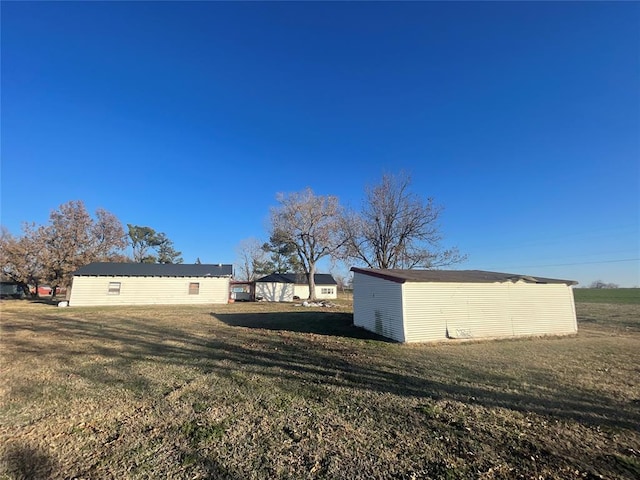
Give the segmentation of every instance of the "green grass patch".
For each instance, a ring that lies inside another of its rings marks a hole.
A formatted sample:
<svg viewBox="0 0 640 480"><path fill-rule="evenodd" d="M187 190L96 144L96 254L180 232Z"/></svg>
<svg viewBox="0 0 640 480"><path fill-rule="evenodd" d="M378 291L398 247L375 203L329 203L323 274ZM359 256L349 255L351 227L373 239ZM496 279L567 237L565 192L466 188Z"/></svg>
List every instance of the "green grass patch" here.
<svg viewBox="0 0 640 480"><path fill-rule="evenodd" d="M574 288L574 297L576 302L585 303L600 303L623 304L640 304L640 288L628 288L604 289Z"/></svg>
<svg viewBox="0 0 640 480"><path fill-rule="evenodd" d="M210 442L222 437L225 432L225 427L223 423L215 423L211 424L206 422L195 419L191 419L183 424L181 428L181 432L193 446L197 446L201 442Z"/></svg>

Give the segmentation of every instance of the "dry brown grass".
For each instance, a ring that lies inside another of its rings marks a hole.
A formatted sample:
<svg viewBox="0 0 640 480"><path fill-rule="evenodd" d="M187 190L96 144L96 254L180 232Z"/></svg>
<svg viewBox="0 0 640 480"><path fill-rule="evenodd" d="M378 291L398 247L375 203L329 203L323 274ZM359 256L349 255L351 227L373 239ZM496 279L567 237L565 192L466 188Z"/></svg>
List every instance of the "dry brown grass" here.
<svg viewBox="0 0 640 480"><path fill-rule="evenodd" d="M576 478L638 478L640 470L640 305L578 304L580 334L575 337L411 346L388 343L352 327L349 302L334 310L306 309L285 304L240 304L204 307L57 308L47 305L14 300L2 303L2 383L0 387L0 478L440 478Z"/></svg>

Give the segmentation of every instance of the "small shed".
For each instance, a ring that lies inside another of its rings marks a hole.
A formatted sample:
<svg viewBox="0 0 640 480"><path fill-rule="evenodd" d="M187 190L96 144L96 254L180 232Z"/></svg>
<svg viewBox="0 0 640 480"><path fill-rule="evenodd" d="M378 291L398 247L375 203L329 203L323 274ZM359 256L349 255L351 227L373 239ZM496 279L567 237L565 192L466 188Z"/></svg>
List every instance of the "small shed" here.
<svg viewBox="0 0 640 480"><path fill-rule="evenodd" d="M308 276L306 274L286 273L282 274L278 273L274 273L256 280L255 285L255 299L262 299L273 302L283 302L292 301L297 298L300 299L305 299L309 298ZM337 299L337 283L331 274L314 274L316 299Z"/></svg>
<svg viewBox="0 0 640 480"><path fill-rule="evenodd" d="M473 270L448 271L442 270L394 270L354 268L354 325L361 327L399 342L426 342L450 339L471 339L504 338L526 336L576 334L577 324L572 286L576 281L534 277L523 275Z"/></svg>
<svg viewBox="0 0 640 480"><path fill-rule="evenodd" d="M254 301L255 297L255 282L251 281L237 281L231 280L230 285L230 299L233 301Z"/></svg>
<svg viewBox="0 0 640 480"><path fill-rule="evenodd" d="M229 284L232 273L232 264L156 264L97 262L82 267L74 273L71 291L69 297L69 306L139 305L162 304L216 304L227 303L229 298Z"/></svg>
<svg viewBox="0 0 640 480"><path fill-rule="evenodd" d="M24 297L24 292L20 284L12 280L6 279L2 279L0 282L0 298L20 298Z"/></svg>

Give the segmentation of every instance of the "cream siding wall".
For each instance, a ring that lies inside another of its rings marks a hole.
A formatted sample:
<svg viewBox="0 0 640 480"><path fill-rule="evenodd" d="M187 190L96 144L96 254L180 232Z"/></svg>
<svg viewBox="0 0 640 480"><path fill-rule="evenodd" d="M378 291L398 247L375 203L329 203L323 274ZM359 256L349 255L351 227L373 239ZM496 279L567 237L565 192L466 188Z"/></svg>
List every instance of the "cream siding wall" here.
<svg viewBox="0 0 640 480"><path fill-rule="evenodd" d="M256 282L255 292L256 298L261 297L268 301L279 302L292 301L294 293L294 284L290 284L271 282Z"/></svg>
<svg viewBox="0 0 640 480"><path fill-rule="evenodd" d="M260 296L268 301L281 302L289 302L294 301L294 295L303 301L309 298L309 289L308 285L301 285L290 283L258 282L256 285L256 297ZM321 299L333 299L337 298L336 286L331 286L334 294L322 294L321 289L326 287L316 286L316 298Z"/></svg>
<svg viewBox="0 0 640 480"><path fill-rule="evenodd" d="M400 342L405 342L405 333L403 321L403 304L402 284L355 272L353 281L354 289L354 325L368 330Z"/></svg>
<svg viewBox="0 0 640 480"><path fill-rule="evenodd" d="M577 332L577 325L573 292L572 287L562 284L529 285L525 284L512 284L510 288L510 312L514 335L543 335L572 334Z"/></svg>
<svg viewBox="0 0 640 480"><path fill-rule="evenodd" d="M70 306L139 305L160 304L200 304L227 303L229 294L229 278L209 277L131 277L109 276L76 276L73 280L69 302ZM109 286L110 282L120 282L120 294L109 294ZM199 294L189 294L189 283L199 283Z"/></svg>
<svg viewBox="0 0 640 480"><path fill-rule="evenodd" d="M337 286L335 285L317 285L316 288L316 298L319 299L336 299L337 297ZM326 289L330 289L331 293L322 293L322 288Z"/></svg>
<svg viewBox="0 0 640 480"><path fill-rule="evenodd" d="M294 295L298 297L303 300L308 299L309 297L309 289L308 285L295 285L294 288ZM316 289L316 293L318 291L317 287Z"/></svg>
<svg viewBox="0 0 640 480"><path fill-rule="evenodd" d="M405 322L408 342L443 340L448 338L500 338L525 335L568 334L575 333L577 328L572 288L564 284L497 283L485 284L463 283L418 283L406 282L404 286Z"/></svg>
<svg viewBox="0 0 640 480"><path fill-rule="evenodd" d="M450 305L448 301L452 293L440 287L446 284L430 284L428 293L423 283L403 283L404 320L406 333L405 341L410 342L446 339L446 318L450 313L445 311Z"/></svg>
<svg viewBox="0 0 640 480"><path fill-rule="evenodd" d="M317 299L337 299L337 287L324 285L325 286L317 285L315 286L316 296ZM298 297L303 300L308 299L309 295L309 289L308 285L295 285L294 291L294 295ZM322 288L330 288L333 293L322 293Z"/></svg>

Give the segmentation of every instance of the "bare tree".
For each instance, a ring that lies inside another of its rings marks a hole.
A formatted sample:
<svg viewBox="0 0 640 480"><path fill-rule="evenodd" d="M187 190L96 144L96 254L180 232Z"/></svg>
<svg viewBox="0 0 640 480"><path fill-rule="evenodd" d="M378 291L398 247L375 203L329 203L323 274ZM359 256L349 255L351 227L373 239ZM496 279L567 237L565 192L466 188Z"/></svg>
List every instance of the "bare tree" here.
<svg viewBox="0 0 640 480"><path fill-rule="evenodd" d="M38 226L32 223L22 224L23 235L16 238L3 229L0 244L3 274L15 280L26 290L26 285L33 285L37 296L38 284L45 282L51 283L53 297L58 286L70 284L72 273L78 268L94 261L118 259L125 244L123 227L113 214L101 209L97 210L95 221L90 217L82 201L71 201L51 212L49 222L46 226Z"/></svg>
<svg viewBox="0 0 640 480"><path fill-rule="evenodd" d="M96 259L108 261L125 261L129 259L123 255L122 251L126 246L126 236L122 225L119 219L113 214L101 208L97 208L95 216L95 220L90 227L89 235L90 241L90 249Z"/></svg>
<svg viewBox="0 0 640 480"><path fill-rule="evenodd" d="M236 273L238 279L244 281L251 281L255 280L259 273L260 267L264 262L266 254L262 247L262 243L256 238L247 238L239 243L237 250L238 259Z"/></svg>
<svg viewBox="0 0 640 480"><path fill-rule="evenodd" d="M338 291L344 293L345 289L348 285L349 281L349 277L347 273L337 272L333 271L332 275L336 282Z"/></svg>
<svg viewBox="0 0 640 480"><path fill-rule="evenodd" d="M29 294L29 285L34 285L34 295L38 296L38 287L44 275L42 258L45 251L42 239L39 235L35 224L30 223L26 223L22 225L23 236L17 238L12 235L6 228L2 227L0 234L0 263L2 266L2 275L9 278L18 284L25 294Z"/></svg>
<svg viewBox="0 0 640 480"><path fill-rule="evenodd" d="M87 211L82 201L70 201L51 212L48 226L40 226L37 231L37 235L46 247L42 260L42 265L45 272L45 279L50 282L53 293L58 285L70 286L72 273L78 268L91 262L109 260L118 257L119 253L126 245L124 230L118 219L110 213L103 210L97 210L95 222Z"/></svg>
<svg viewBox="0 0 640 480"><path fill-rule="evenodd" d="M443 208L435 204L432 198L427 198L425 202L418 196L410 192L411 178L407 175L402 173L398 175L384 174L380 183L367 189L364 203L361 212L350 211L343 216L342 227L346 240L342 254L343 258L362 262L370 268L388 269L401 268L435 268L451 265L465 260L466 256L460 254L457 249L440 249L442 237L438 223Z"/></svg>
<svg viewBox="0 0 640 480"><path fill-rule="evenodd" d="M286 194L278 194L277 199L280 205L271 209L271 238L278 238L282 243L292 245L299 256L304 272L308 276L309 292L309 299L315 300L315 276L317 262L324 257L335 254L342 245L342 238L339 230L341 210L337 196L318 196L309 188L301 192Z"/></svg>
<svg viewBox="0 0 640 480"><path fill-rule="evenodd" d="M588 288L597 289L614 289L619 288L619 285L614 283L606 283L601 280L596 280L590 284Z"/></svg>

